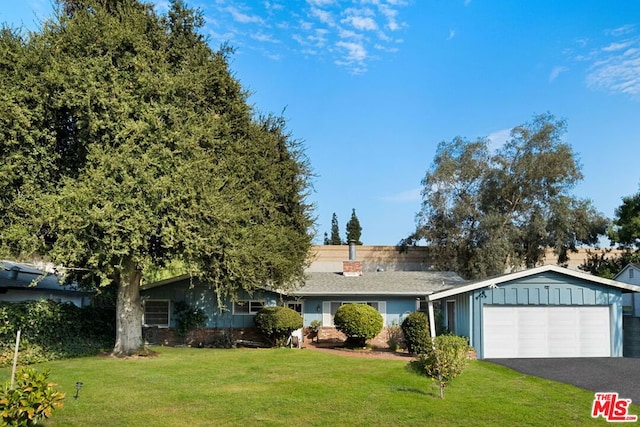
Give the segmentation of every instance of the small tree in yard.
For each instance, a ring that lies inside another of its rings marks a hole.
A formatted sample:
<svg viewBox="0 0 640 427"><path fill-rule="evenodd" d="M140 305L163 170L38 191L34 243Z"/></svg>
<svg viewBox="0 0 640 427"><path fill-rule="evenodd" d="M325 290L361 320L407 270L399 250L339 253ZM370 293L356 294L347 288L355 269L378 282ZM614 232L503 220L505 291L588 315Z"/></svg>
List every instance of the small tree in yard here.
<svg viewBox="0 0 640 427"><path fill-rule="evenodd" d="M423 366L427 375L432 378L438 381L440 389L440 397L444 400L444 391L449 382L454 378L461 374L466 366L468 354L469 346L466 338L452 335L442 335L436 337L433 341L433 345L431 349L427 354L419 356L418 363Z"/></svg>
<svg viewBox="0 0 640 427"><path fill-rule="evenodd" d="M288 339L292 332L303 327L303 321L301 316L296 311L286 307L276 306L278 307L266 307L259 311L254 318L254 322L259 331L268 339L273 346L280 347L285 346Z"/></svg>
<svg viewBox="0 0 640 427"><path fill-rule="evenodd" d="M416 311L407 316L402 323L401 326L405 339L408 351L414 354L426 354L431 348L428 319L426 314L422 312Z"/></svg>
<svg viewBox="0 0 640 427"><path fill-rule="evenodd" d="M381 332L383 325L383 319L379 312L374 308L366 304L345 304L338 309L334 317L334 323L337 329L347 335L346 347L364 347L368 339L372 339Z"/></svg>

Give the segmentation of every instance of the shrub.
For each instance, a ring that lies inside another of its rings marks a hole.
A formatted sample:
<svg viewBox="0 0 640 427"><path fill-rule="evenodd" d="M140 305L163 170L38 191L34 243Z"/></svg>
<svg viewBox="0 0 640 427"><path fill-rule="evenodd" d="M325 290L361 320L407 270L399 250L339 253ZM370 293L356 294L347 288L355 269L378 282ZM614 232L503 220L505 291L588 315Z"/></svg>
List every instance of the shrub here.
<svg viewBox="0 0 640 427"><path fill-rule="evenodd" d="M70 303L58 303L48 300L16 302L14 303L0 302L0 366L7 366L12 362L16 333L20 328L21 334L19 360L22 365L69 357L85 356L95 354L113 345L115 334L115 309L111 308L90 306L80 308Z"/></svg>
<svg viewBox="0 0 640 427"><path fill-rule="evenodd" d="M428 319L426 314L422 312L417 311L408 315L404 320L401 325L408 351L414 354L424 354L431 350L429 327Z"/></svg>
<svg viewBox="0 0 640 427"><path fill-rule="evenodd" d="M189 332L195 329L204 327L208 318L202 309L199 308L195 309L185 302L179 301L174 303L174 311L176 326L176 334L184 339Z"/></svg>
<svg viewBox="0 0 640 427"><path fill-rule="evenodd" d="M366 304L357 304L343 304L337 311L334 317L334 323L337 329L344 333L348 337L346 345L354 347L364 347L367 340L375 337L381 332L383 325L383 321L382 317L378 311L372 307Z"/></svg>
<svg viewBox="0 0 640 427"><path fill-rule="evenodd" d="M395 351L403 347L404 342L404 338L402 330L400 326L396 324L387 327L387 343L390 350Z"/></svg>
<svg viewBox="0 0 640 427"><path fill-rule="evenodd" d="M65 394L54 390L55 384L48 381L49 371L38 372L31 368L21 368L17 373L15 385L12 389L8 383L0 391L0 413L2 417L2 425L19 426L31 426L51 416L53 410L62 407Z"/></svg>
<svg viewBox="0 0 640 427"><path fill-rule="evenodd" d="M434 347L425 355L419 356L419 363L423 364L426 374L437 381L440 387L440 396L444 399L444 389L450 381L462 373L467 364L469 345L466 338L452 335L439 335L434 340Z"/></svg>
<svg viewBox="0 0 640 427"><path fill-rule="evenodd" d="M270 342L273 346L280 347L285 346L292 332L303 327L303 320L301 315L294 310L286 307L276 306L278 307L265 307L258 312L254 319L255 325L258 329Z"/></svg>

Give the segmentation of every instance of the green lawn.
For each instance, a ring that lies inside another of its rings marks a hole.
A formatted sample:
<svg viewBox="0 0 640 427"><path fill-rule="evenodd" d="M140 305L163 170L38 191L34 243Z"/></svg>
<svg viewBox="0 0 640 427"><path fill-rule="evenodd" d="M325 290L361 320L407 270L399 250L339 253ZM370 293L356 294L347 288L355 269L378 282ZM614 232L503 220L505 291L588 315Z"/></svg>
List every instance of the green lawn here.
<svg viewBox="0 0 640 427"><path fill-rule="evenodd" d="M242 350L171 348L158 348L158 357L125 360L106 357L72 359L47 363L37 366L50 368L52 381L58 383L58 389L67 393L63 410L56 410L46 426L107 426L342 425L383 426L393 425L472 426L522 425L549 426L607 424L603 419L594 420L589 417L594 393L567 385L527 376L487 362L472 361L465 372L448 386L445 400L441 400L435 383L410 371L405 361L351 358L307 350ZM77 400L73 397L77 380L84 383ZM1 369L0 375L8 381L11 369ZM634 405L630 412L640 415L640 407Z"/></svg>

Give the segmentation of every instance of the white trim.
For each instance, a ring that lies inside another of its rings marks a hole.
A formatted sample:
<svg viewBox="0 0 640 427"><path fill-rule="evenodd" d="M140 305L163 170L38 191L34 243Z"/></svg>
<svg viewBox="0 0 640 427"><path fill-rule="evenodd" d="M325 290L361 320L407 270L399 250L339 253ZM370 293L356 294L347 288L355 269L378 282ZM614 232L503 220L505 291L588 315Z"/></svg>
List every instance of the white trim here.
<svg viewBox="0 0 640 427"><path fill-rule="evenodd" d="M265 300L240 300L238 301L234 301L232 307L232 315L254 315L261 309L267 306ZM244 303L248 304L248 312L236 312L236 305L241 305ZM253 302L261 305L259 309L252 309Z"/></svg>
<svg viewBox="0 0 640 427"><path fill-rule="evenodd" d="M640 286L633 285L584 273L553 265L542 266L507 274L498 277L482 280L477 282L451 289L435 293L428 296L429 301L438 300L482 288L495 286L510 281L531 276L549 271L608 286L627 290L635 292L640 292Z"/></svg>

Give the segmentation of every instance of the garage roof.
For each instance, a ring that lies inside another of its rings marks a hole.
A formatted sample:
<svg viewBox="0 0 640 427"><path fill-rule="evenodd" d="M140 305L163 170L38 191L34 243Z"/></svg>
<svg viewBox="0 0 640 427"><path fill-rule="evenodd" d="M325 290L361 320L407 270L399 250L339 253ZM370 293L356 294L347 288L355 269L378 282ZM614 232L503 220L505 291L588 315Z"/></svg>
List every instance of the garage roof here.
<svg viewBox="0 0 640 427"><path fill-rule="evenodd" d="M432 301L487 287L495 287L506 282L546 272L553 272L604 285L622 289L629 292L640 292L640 286L633 285L573 270L554 265L545 265L542 266L485 279L454 288L429 295L428 299Z"/></svg>

